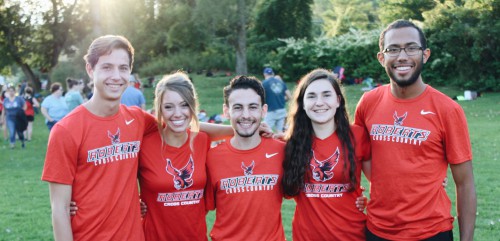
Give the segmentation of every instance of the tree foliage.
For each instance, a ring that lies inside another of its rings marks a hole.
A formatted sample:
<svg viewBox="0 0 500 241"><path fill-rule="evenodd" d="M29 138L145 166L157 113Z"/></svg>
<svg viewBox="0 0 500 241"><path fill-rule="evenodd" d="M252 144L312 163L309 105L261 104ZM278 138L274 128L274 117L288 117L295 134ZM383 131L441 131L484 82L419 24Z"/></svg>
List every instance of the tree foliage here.
<svg viewBox="0 0 500 241"><path fill-rule="evenodd" d="M15 64L19 66L32 86L37 90L40 86L40 81L35 72L47 73L51 71L58 63L60 55L64 52L71 55L75 50L72 46L81 37L86 35L86 29L83 27L78 27L80 22L84 21L85 14L76 12L78 1L74 0L72 4L65 4L63 0L51 0L51 8L44 12L39 12L39 9L29 9L23 8L22 3L13 1L10 5L2 1L2 8L0 8L0 36L2 36L0 43L0 50L2 55L7 57L0 64L4 65Z"/></svg>
<svg viewBox="0 0 500 241"><path fill-rule="evenodd" d="M432 54L424 72L424 78L427 83L452 85L483 90L499 90L500 23L499 0L350 0L132 0L110 1L88 0L51 0L48 8L41 4L43 0L0 0L0 60L0 69L4 74L9 66L17 65L30 80L37 78L41 71L59 81L66 75L80 77L84 74L82 57L91 40L99 35L110 34L124 35L131 41L137 51L133 70L144 76L164 74L179 69L198 71L205 70L219 70L260 73L262 67L269 65L284 73L288 80L294 80L314 68L341 65L345 68L347 77L370 77L382 81L388 79L376 60L378 34L382 27L396 19L411 19L424 28ZM22 4L36 7L24 9ZM57 62L64 58L64 65Z"/></svg>
<svg viewBox="0 0 500 241"><path fill-rule="evenodd" d="M426 30L431 49L433 49L430 66L431 71L428 71L428 77L439 84L460 86L481 91L488 90L500 91L500 0L484 1L481 5L480 3L459 5L453 4L444 4L433 12L428 13L427 28Z"/></svg>
<svg viewBox="0 0 500 241"><path fill-rule="evenodd" d="M380 9L379 14L383 24L387 24L395 20L400 19L410 19L420 21L424 21L423 13L427 11L431 10L437 6L436 0L380 0Z"/></svg>
<svg viewBox="0 0 500 241"><path fill-rule="evenodd" d="M320 15L323 21L323 30L326 36L331 37L341 35L349 32L350 29L364 30L368 30L376 28L378 24L378 18L374 9L376 9L376 1L354 0L329 0L322 3L325 10Z"/></svg>

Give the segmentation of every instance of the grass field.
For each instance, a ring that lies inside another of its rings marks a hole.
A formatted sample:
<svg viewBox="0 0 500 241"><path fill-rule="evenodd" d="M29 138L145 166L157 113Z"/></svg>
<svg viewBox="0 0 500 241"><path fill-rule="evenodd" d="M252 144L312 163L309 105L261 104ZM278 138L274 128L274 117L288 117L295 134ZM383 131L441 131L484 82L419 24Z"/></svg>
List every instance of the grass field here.
<svg viewBox="0 0 500 241"><path fill-rule="evenodd" d="M8 149L8 143L1 138L0 148L0 241L23 240L53 240L52 235L50 207L48 191L48 185L40 180L41 172L43 165L48 134L41 115L36 115L33 141L27 143L27 147L23 150L18 147L13 150ZM478 214L476 223L475 240L485 241L500 240L500 210L495 204L500 198L500 176L497 172L500 168L500 109L498 105L500 101L500 93L485 93L482 97L474 101L466 102L460 102L466 113L469 125L474 157L474 168L476 187L478 199ZM222 87L228 83L229 77L206 78L194 75L193 80L198 91L201 107L211 115L222 111ZM287 239L291 241L291 221L293 217L294 207L293 201L285 201L282 208L282 212ZM359 86L346 86L349 110L353 113L357 102L362 93ZM451 177L450 182L446 189L454 203L455 196L454 185ZM438 88L450 96L454 96L464 92L449 88ZM152 94L152 89L145 89L148 105L151 106ZM213 213L209 213L207 219L210 228L214 218ZM455 221L455 240L458 240L458 225ZM368 186L365 180L363 186Z"/></svg>

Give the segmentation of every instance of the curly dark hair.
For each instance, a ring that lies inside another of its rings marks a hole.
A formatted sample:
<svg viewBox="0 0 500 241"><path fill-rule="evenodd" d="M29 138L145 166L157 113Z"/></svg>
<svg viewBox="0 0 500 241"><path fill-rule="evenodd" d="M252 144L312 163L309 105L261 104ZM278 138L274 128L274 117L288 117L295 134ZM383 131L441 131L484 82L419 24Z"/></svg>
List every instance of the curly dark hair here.
<svg viewBox="0 0 500 241"><path fill-rule="evenodd" d="M354 190L358 182L355 175L356 165L355 163L354 140L349 121L349 117L344 96L339 84L335 79L333 74L329 71L324 69L315 69L303 77L300 81L295 91L288 119L289 128L286 134L287 143L285 149L285 158L283 163L284 175L282 182L283 186L284 194L289 197L298 195L304 186L306 175L306 171L310 170L310 162L312 155L312 144L314 135L314 131L310 119L305 112L303 99L307 88L311 83L317 80L328 80L332 85L339 99L339 107L334 116L336 128L336 132L341 143L341 151L348 154L344 156L344 178L349 180L350 184L350 191Z"/></svg>
<svg viewBox="0 0 500 241"><path fill-rule="evenodd" d="M255 91L260 97L261 101L261 104L264 105L265 103L265 93L264 89L260 80L253 76L249 76L239 75L231 79L229 85L225 86L223 90L224 102L224 104L228 105L228 99L232 91L239 89L251 89Z"/></svg>

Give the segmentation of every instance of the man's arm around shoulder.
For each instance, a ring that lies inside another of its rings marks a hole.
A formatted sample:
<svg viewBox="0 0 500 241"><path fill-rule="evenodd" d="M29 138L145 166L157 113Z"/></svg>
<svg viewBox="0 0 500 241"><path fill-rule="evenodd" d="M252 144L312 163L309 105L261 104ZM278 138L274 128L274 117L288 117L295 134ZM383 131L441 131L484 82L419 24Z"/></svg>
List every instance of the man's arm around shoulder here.
<svg viewBox="0 0 500 241"><path fill-rule="evenodd" d="M73 235L71 225L70 213L69 209L72 192L72 186L70 185L55 183L50 182L49 185L50 198L51 202L52 214L52 221L54 236L54 241L73 241Z"/></svg>
<svg viewBox="0 0 500 241"><path fill-rule="evenodd" d="M477 203L473 172L472 161L468 161L463 163L457 164L450 164L451 171L456 185L456 195L457 199L456 201L458 221L459 222L460 238L461 241L472 241L473 239L475 224Z"/></svg>

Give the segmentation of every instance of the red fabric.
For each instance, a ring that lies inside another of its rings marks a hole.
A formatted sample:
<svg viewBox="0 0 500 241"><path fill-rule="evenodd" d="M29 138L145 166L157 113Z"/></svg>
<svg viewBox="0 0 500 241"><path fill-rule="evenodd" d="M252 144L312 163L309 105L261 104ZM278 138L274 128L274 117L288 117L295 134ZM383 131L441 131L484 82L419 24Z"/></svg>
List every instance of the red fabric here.
<svg viewBox="0 0 500 241"><path fill-rule="evenodd" d="M228 140L211 149L208 154L207 167L209 177L207 187L206 197L207 209L211 210L216 209L216 220L209 236L215 241L222 240L244 240L249 241L254 240L262 241L285 240L281 216L282 192L281 186L282 172L282 163L284 156L284 143L273 139L262 138L261 143L255 148L243 151L234 149Z"/></svg>
<svg viewBox="0 0 500 241"><path fill-rule="evenodd" d="M169 146L162 142L159 132L155 132L144 138L139 160L139 175L141 194L141 199L147 204L148 210L143 220L143 224L146 240L157 241L167 240L188 241L202 241L207 240L207 231L205 219L206 210L203 196L206 183L206 157L210 144L207 134L202 132L196 134L192 144L194 151L190 148L190 138L180 148ZM174 178L180 181L180 185L174 186ZM185 174L178 175L172 167ZM169 166L167 160L171 161Z"/></svg>
<svg viewBox="0 0 500 241"><path fill-rule="evenodd" d="M28 99L25 98L25 102L27 106L27 109L25 111L25 115L28 116L34 116L35 112L34 113L33 102L32 98L34 97L31 97Z"/></svg>
<svg viewBox="0 0 500 241"><path fill-rule="evenodd" d="M358 181L355 191L348 192L350 185L349 179L347 173L349 169L344 169L345 162L344 159L345 154L342 149L340 141L335 132L331 136L323 140L316 138L313 141L313 151L314 155L311 159L311 168L306 172L305 187L295 199L297 205L292 225L293 241L325 240L348 241L365 240L364 230L366 218L365 214L357 209L355 205L356 198L361 196L361 190L359 185L361 172L361 159L366 159L369 152L369 143L358 141L356 148L356 170L355 174ZM312 174L318 165L318 161L323 163L323 167L326 163L331 163L333 167L333 176L329 175L321 176ZM353 127L353 132L356 135L363 135L363 130L358 127ZM348 162L346 168L350 168Z"/></svg>
<svg viewBox="0 0 500 241"><path fill-rule="evenodd" d="M472 160L472 154L467 125L464 113L461 107L448 97L428 85L421 95L413 99L405 100L397 99L391 94L389 85L384 85L365 94L360 101L356 110L355 123L363 126L370 135L372 152L372 163L370 195L371 199L367 207L368 213L367 228L375 234L386 239L405 240L425 239L440 232L451 230L453 218L450 214L451 204L442 183L447 173L448 164L457 164Z"/></svg>
<svg viewBox="0 0 500 241"><path fill-rule="evenodd" d="M118 113L110 117L103 118L93 115L84 106L79 106L71 113L55 125L50 134L42 177L43 181L72 185L72 200L76 201L79 209L77 215L71 218L74 240L144 240L141 224L137 183L138 157L140 146L144 133L156 129L156 123L153 117L137 108L128 108L122 105Z"/></svg>

